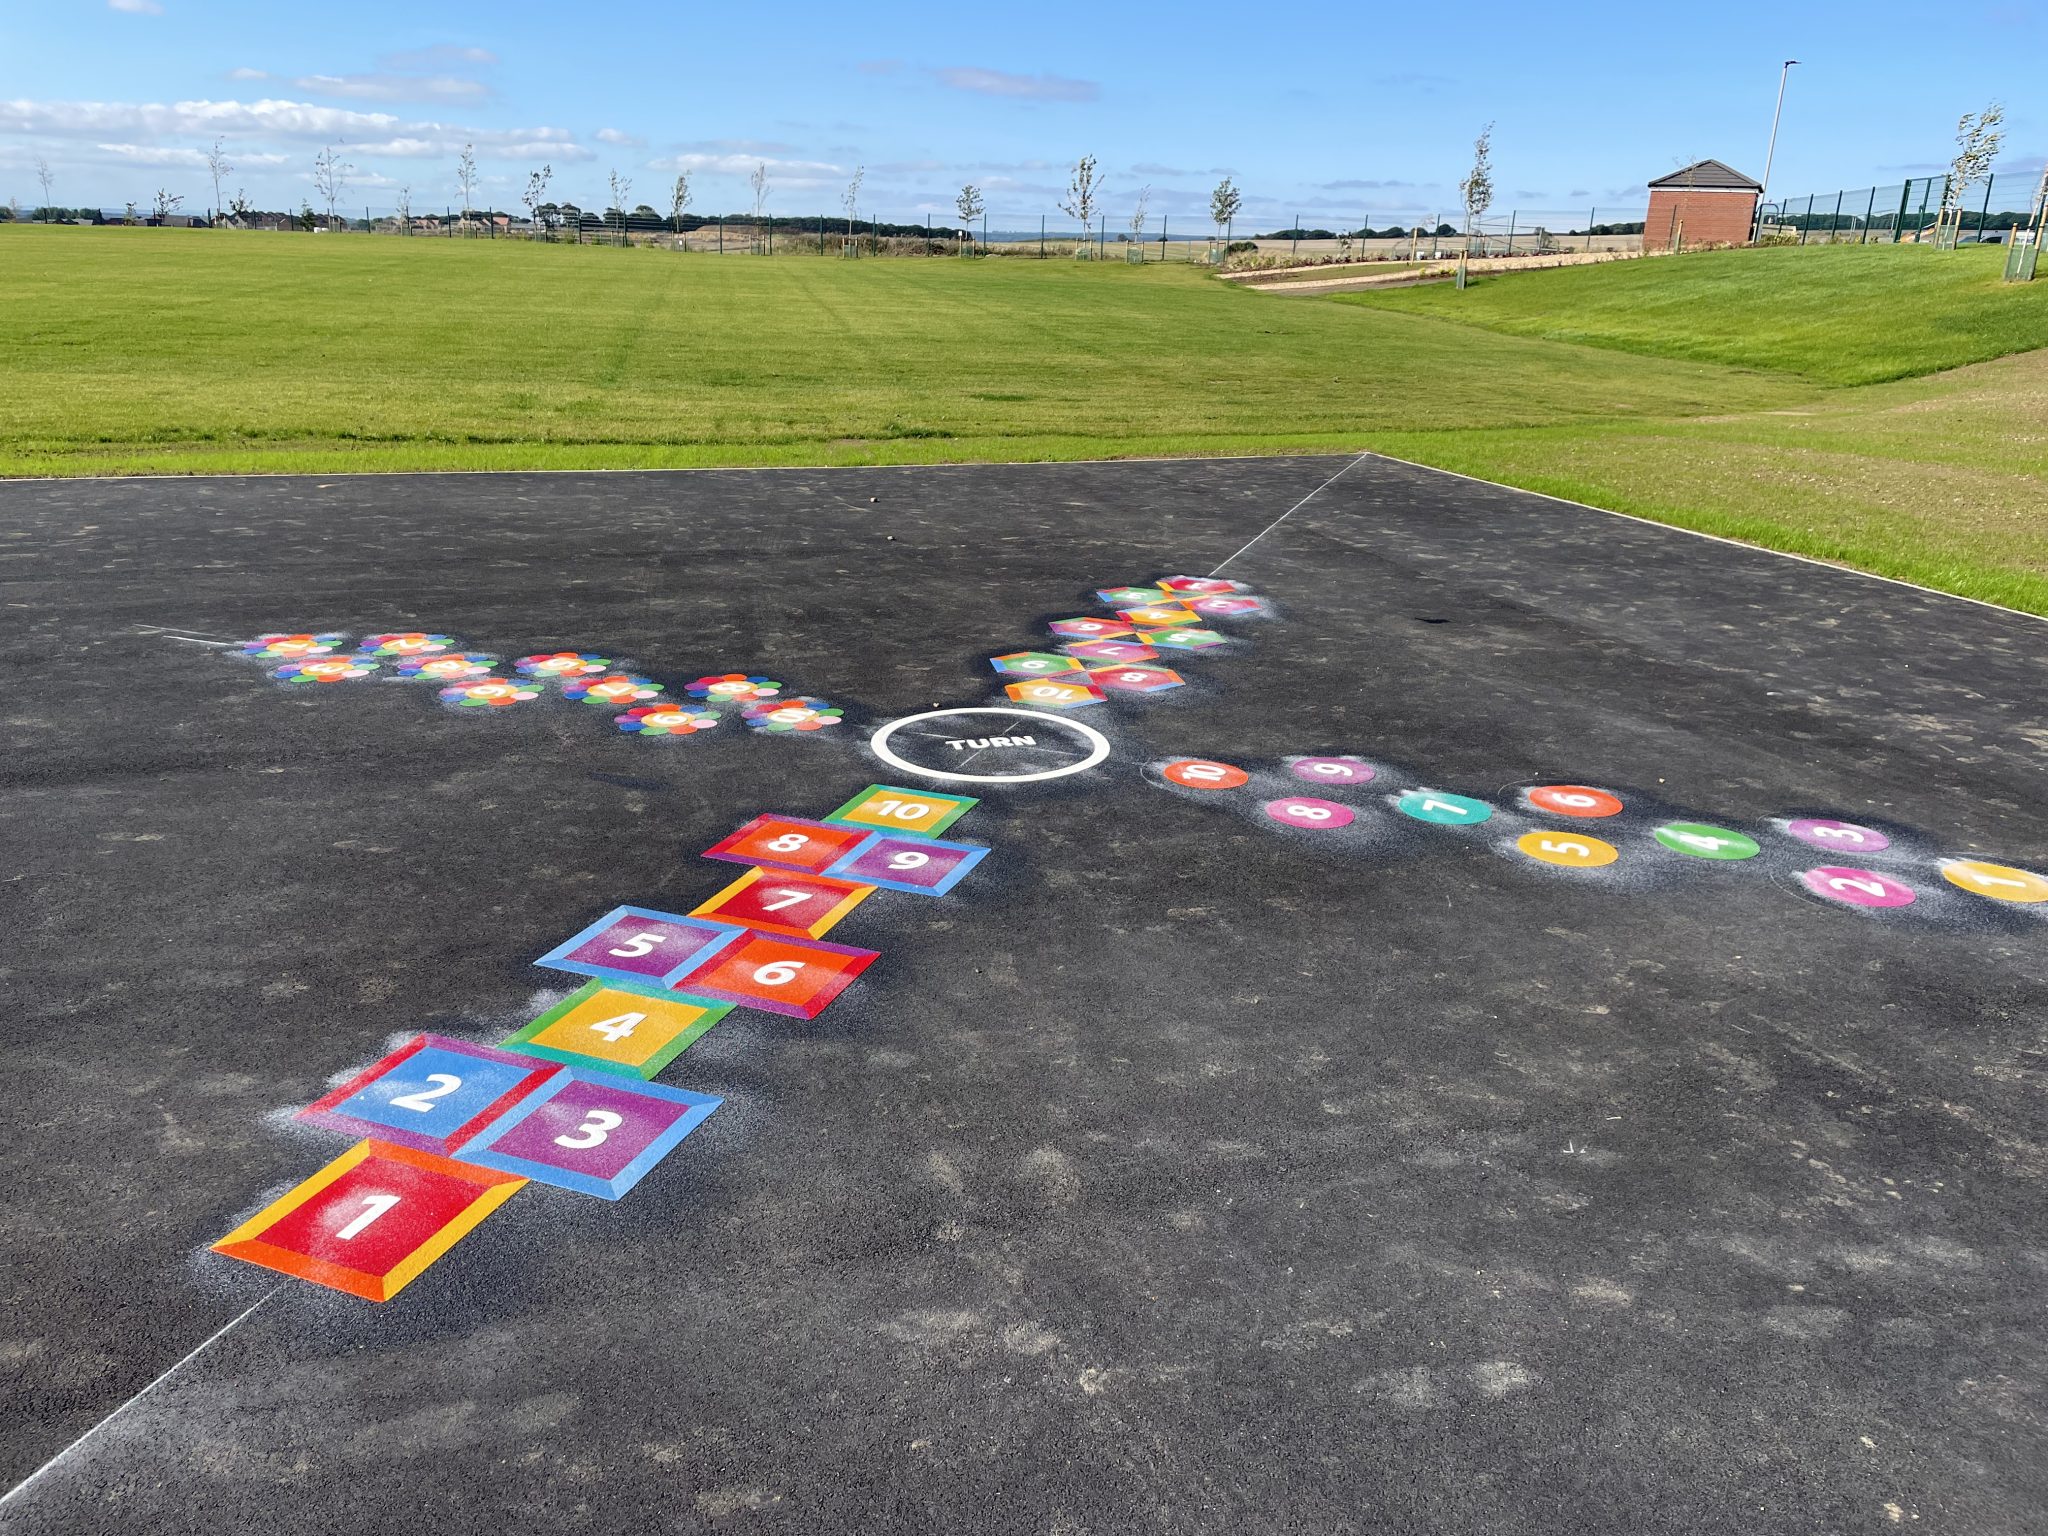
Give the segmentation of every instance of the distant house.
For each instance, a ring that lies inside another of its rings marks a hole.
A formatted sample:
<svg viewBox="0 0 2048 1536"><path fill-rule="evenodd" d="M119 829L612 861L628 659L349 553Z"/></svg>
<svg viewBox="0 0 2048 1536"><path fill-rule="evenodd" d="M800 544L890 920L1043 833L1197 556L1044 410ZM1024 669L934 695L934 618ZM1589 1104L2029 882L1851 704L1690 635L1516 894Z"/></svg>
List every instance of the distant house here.
<svg viewBox="0 0 2048 1536"><path fill-rule="evenodd" d="M1747 244L1751 238L1762 185L1717 159L1705 159L1648 182L1650 197L1643 236L1643 249L1646 253L1678 249Z"/></svg>

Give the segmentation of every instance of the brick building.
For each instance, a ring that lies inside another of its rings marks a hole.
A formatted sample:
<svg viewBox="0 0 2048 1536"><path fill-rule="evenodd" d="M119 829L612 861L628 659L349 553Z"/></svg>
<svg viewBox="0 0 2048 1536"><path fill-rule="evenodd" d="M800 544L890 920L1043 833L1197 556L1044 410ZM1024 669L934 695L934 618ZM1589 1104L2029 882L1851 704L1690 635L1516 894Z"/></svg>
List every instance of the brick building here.
<svg viewBox="0 0 2048 1536"><path fill-rule="evenodd" d="M1760 184L1718 160L1705 159L1648 182L1650 197L1643 238L1644 252L1748 244L1753 231Z"/></svg>

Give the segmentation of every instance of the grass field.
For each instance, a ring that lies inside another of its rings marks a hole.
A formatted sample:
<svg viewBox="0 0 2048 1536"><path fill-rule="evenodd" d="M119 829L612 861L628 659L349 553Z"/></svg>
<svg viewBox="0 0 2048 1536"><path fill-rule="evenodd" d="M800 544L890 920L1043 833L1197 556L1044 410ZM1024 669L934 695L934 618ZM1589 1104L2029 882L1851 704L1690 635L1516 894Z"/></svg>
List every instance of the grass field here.
<svg viewBox="0 0 2048 1536"><path fill-rule="evenodd" d="M2037 358L1858 388L2048 344L2048 282L2017 289L1996 283L1995 252L1846 247L1717 255L1520 275L1474 286L1304 301L1238 290L1178 264L719 257L506 243L0 227L0 474L626 467L1051 459L1377 449L2048 613L2048 561L2042 548L2044 372Z"/></svg>

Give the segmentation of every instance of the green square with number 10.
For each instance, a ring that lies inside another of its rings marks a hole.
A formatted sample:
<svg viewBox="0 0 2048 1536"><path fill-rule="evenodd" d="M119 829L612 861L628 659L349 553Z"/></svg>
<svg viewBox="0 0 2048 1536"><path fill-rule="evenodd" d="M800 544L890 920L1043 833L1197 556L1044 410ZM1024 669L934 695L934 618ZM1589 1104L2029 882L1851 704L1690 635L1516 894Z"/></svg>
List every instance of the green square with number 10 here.
<svg viewBox="0 0 2048 1536"><path fill-rule="evenodd" d="M576 1066L649 1081L686 1048L731 1011L732 1005L675 993L644 993L605 981L591 981L502 1043L504 1048Z"/></svg>
<svg viewBox="0 0 2048 1536"><path fill-rule="evenodd" d="M873 784L826 817L827 821L926 837L936 836L979 802L976 798Z"/></svg>

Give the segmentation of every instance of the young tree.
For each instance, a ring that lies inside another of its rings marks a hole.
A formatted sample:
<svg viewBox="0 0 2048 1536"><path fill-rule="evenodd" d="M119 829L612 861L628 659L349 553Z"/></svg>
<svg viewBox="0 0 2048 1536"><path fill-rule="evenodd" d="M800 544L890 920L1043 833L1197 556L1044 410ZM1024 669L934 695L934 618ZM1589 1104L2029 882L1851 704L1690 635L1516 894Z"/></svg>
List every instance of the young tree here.
<svg viewBox="0 0 2048 1536"><path fill-rule="evenodd" d="M753 206L754 218L757 224L762 220L769 183L768 174L764 163L757 163L756 169L749 173L748 179L753 195Z"/></svg>
<svg viewBox="0 0 2048 1536"><path fill-rule="evenodd" d="M35 170L43 195L42 200L45 208L50 206L54 180L54 176L46 159L39 156L35 162Z"/></svg>
<svg viewBox="0 0 2048 1536"><path fill-rule="evenodd" d="M842 197L842 203L847 215L847 237L850 242L853 238L855 221L857 217L859 198L864 176L864 165L859 165Z"/></svg>
<svg viewBox="0 0 2048 1536"><path fill-rule="evenodd" d="M236 196L229 200L228 210L233 220L238 226L252 215L254 211L252 205L247 201L245 190L238 189Z"/></svg>
<svg viewBox="0 0 2048 1536"><path fill-rule="evenodd" d="M621 242L625 240L628 228L627 198L631 188L631 181L620 176L614 168L608 176L611 200L606 219L609 224L615 216Z"/></svg>
<svg viewBox="0 0 2048 1536"><path fill-rule="evenodd" d="M327 208L328 225L331 230L335 224L335 207L346 185L348 176L355 168L340 158L337 146L327 146L315 157L314 186Z"/></svg>
<svg viewBox="0 0 2048 1536"><path fill-rule="evenodd" d="M680 220L691 199L691 191L688 172L679 172L671 189L671 200L670 215L674 232L680 234Z"/></svg>
<svg viewBox="0 0 2048 1536"><path fill-rule="evenodd" d="M221 186L225 177L235 170L224 154L224 141L218 136L206 157L206 164L211 174L214 186L214 212L217 217L222 210Z"/></svg>
<svg viewBox="0 0 2048 1536"><path fill-rule="evenodd" d="M1491 205L1494 193L1490 160L1490 142L1493 123L1489 121L1474 142L1474 161L1471 172L1458 184L1466 211L1465 242L1468 251L1477 225Z"/></svg>
<svg viewBox="0 0 2048 1536"><path fill-rule="evenodd" d="M961 220L963 244L973 239L973 230L976 222L986 209L980 189L973 182L963 185L956 199L956 209Z"/></svg>
<svg viewBox="0 0 2048 1536"><path fill-rule="evenodd" d="M126 201L124 223L133 226L137 221L137 205L132 201Z"/></svg>
<svg viewBox="0 0 2048 1536"><path fill-rule="evenodd" d="M168 193L165 189L159 188L155 195L154 204L154 216L159 226L164 225L170 216L176 212L183 202L182 196Z"/></svg>
<svg viewBox="0 0 2048 1536"><path fill-rule="evenodd" d="M1058 206L1083 226L1084 240L1076 255L1084 254L1088 249L1086 237L1098 213L1101 184L1095 156L1085 155L1075 164L1066 195Z"/></svg>
<svg viewBox="0 0 2048 1536"><path fill-rule="evenodd" d="M411 220L410 197L410 185L401 185L398 193L396 211L396 221L400 235L409 234Z"/></svg>
<svg viewBox="0 0 2048 1536"><path fill-rule="evenodd" d="M1988 173L2002 145L2004 110L2001 103L1995 101L1977 114L1966 113L1960 118L1956 132L1957 153L1950 168L1937 233L1938 243L1953 245L1959 242L1963 204L1969 188Z"/></svg>
<svg viewBox="0 0 2048 1536"><path fill-rule="evenodd" d="M1231 178L1227 177L1212 192L1210 208L1212 222L1223 234L1224 243L1227 247L1235 216L1241 210L1242 198L1241 191L1235 187Z"/></svg>
<svg viewBox="0 0 2048 1536"><path fill-rule="evenodd" d="M461 189L462 204L461 213L465 223L469 217L474 204L475 189L478 178L478 170L472 144L466 143L458 161L458 182Z"/></svg>
<svg viewBox="0 0 2048 1536"><path fill-rule="evenodd" d="M1134 254L1138 253L1142 241L1150 194L1150 187L1148 183L1139 189L1129 227L1130 239Z"/></svg>
<svg viewBox="0 0 2048 1536"><path fill-rule="evenodd" d="M546 191L552 176L551 164L544 164L540 170L530 173L526 189L521 199L529 214L529 234L540 234L551 227L541 211L546 201Z"/></svg>

